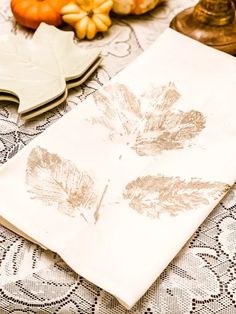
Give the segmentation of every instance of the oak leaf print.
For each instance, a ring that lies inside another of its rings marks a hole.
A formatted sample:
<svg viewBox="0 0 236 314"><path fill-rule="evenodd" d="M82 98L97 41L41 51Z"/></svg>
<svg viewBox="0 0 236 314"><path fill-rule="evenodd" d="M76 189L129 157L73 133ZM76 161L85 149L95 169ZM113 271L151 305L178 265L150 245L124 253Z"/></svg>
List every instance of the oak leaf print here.
<svg viewBox="0 0 236 314"><path fill-rule="evenodd" d="M94 192L94 182L90 175L83 171L78 170L76 166L69 160L62 158L56 154L49 153L46 149L36 146L31 152L28 157L26 173L26 184L31 189L27 191L32 194L32 199L40 201L48 206L56 207L61 212L70 216L75 216L78 211L86 221L86 211L96 204L97 197Z"/></svg>
<svg viewBox="0 0 236 314"><path fill-rule="evenodd" d="M144 94L138 99L125 85L119 84L110 85L104 88L102 92L99 91L94 94L94 99L101 113L100 116L92 118L92 122L100 124L109 129L111 139L121 137L125 139L127 145L129 145L135 150L138 155L155 155L165 150L182 149L205 128L205 118L201 112L195 110L191 110L186 112L174 109L174 105L181 97L174 83L170 82L167 85L155 88Z"/></svg>
<svg viewBox="0 0 236 314"><path fill-rule="evenodd" d="M195 178L189 180L185 180L179 177L169 177L162 175L147 175L149 176L139 177L127 184L123 193L123 198L129 201L129 206L140 214L144 214L152 218L159 218L160 214L165 213L172 215L176 215L182 212L190 210L197 209L203 205L208 205L213 200L217 200L227 192L230 187L228 184L221 182L205 182Z"/></svg>

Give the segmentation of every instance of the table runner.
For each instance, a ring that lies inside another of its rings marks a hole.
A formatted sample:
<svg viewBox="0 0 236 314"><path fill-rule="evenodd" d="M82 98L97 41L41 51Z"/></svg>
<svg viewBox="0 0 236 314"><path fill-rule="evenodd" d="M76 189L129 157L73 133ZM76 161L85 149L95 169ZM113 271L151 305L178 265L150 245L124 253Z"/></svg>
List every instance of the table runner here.
<svg viewBox="0 0 236 314"><path fill-rule="evenodd" d="M157 281L130 313L207 313L211 312L224 313L234 313L235 288L234 259L235 246L234 239L235 222L234 189L228 197L212 214L197 232L185 248L163 273ZM1 233L1 282L6 282L1 288L0 308L3 313L28 311L34 313L94 313L125 313L124 309L108 294L74 274L55 254L43 251L19 237L2 228ZM103 45L104 65L93 79L70 95L67 106L54 111L30 123L25 124L17 123L17 117L16 110L9 105L0 107L1 123L1 159L2 163L12 156L23 146L72 107L78 103L121 69L152 42L159 32L167 26L168 22L177 11L191 2L173 1L167 7L163 7L148 14L143 20L132 18L116 21L112 27L110 35L91 43L85 43L89 46L94 43L98 46ZM3 5L2 15L1 32L10 30L29 36L12 24L6 1ZM154 27L150 35L150 24ZM198 267L200 272L195 272Z"/></svg>

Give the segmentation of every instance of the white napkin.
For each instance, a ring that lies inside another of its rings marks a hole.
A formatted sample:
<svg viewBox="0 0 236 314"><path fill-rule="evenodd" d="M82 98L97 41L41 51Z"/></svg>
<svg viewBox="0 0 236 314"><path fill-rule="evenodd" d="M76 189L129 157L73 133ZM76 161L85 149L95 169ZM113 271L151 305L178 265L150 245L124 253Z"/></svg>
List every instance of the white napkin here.
<svg viewBox="0 0 236 314"><path fill-rule="evenodd" d="M115 296L128 310L136 303L174 257L235 181L236 175L236 124L235 88L236 84L236 63L233 57L203 45L172 30L168 29L149 49L99 91L65 116L30 143L14 157L0 168L0 215L5 219L1 222L9 227L13 226L41 245L56 252L78 273Z"/></svg>

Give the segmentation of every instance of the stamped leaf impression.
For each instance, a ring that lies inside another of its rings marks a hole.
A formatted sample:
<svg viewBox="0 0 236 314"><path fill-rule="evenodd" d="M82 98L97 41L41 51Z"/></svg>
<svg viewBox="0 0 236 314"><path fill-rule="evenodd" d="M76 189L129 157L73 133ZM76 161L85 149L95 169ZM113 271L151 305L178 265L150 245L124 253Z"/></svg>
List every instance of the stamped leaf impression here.
<svg viewBox="0 0 236 314"><path fill-rule="evenodd" d="M26 173L26 185L30 188L28 191L31 195L32 199L40 201L45 205L57 208L60 212L73 217L78 213L87 221L86 216L87 212L93 207L96 207L95 204L98 198L94 192L94 181L92 177L84 171L80 171L70 160L64 159L56 154L49 153L47 150L37 145L31 152L28 157Z"/></svg>
<svg viewBox="0 0 236 314"><path fill-rule="evenodd" d="M130 207L140 214L144 214L152 218L159 218L160 214L166 213L173 216L186 211L200 208L203 205L208 205L213 200L217 200L227 192L230 188L228 184L221 182L205 182L196 178L188 180L185 180L179 177L169 177L161 175L147 175L149 176L139 177L127 184L123 193L124 199L128 200Z"/></svg>
<svg viewBox="0 0 236 314"><path fill-rule="evenodd" d="M101 113L100 115L92 118L90 122L102 125L109 129L109 135L112 141L116 137L124 138L126 144L131 146L139 156L146 155L152 156L160 153L165 150L181 149L190 144L192 139L196 137L205 127L205 118L201 112L194 110L184 112L180 110L175 110L174 106L181 97L174 83L170 82L167 85L155 88L144 94L138 99L125 85L119 84L110 85L104 88L102 92L98 91L93 96L96 103Z"/></svg>

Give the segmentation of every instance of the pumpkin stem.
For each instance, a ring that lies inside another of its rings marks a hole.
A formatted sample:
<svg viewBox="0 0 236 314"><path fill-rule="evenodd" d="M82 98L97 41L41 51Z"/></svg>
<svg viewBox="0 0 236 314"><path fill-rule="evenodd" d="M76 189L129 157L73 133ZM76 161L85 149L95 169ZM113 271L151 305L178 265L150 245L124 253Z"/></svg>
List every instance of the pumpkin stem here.
<svg viewBox="0 0 236 314"><path fill-rule="evenodd" d="M92 17L94 13L92 9L88 11L87 16L91 18Z"/></svg>

